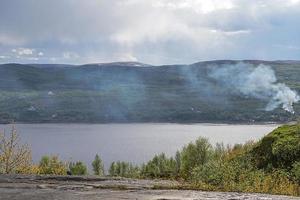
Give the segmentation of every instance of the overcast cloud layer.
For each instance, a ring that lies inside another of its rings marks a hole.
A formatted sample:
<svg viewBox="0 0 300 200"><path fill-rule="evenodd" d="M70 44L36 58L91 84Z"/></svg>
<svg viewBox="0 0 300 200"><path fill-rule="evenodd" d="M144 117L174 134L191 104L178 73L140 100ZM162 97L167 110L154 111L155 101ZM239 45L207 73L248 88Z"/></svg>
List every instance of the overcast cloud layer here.
<svg viewBox="0 0 300 200"><path fill-rule="evenodd" d="M136 61L152 64L190 63L203 60L224 59L263 59L267 60L288 59L300 59L300 0L83 0L0 0L0 63L14 62L23 63L70 63L74 64L108 62L115 61Z"/></svg>

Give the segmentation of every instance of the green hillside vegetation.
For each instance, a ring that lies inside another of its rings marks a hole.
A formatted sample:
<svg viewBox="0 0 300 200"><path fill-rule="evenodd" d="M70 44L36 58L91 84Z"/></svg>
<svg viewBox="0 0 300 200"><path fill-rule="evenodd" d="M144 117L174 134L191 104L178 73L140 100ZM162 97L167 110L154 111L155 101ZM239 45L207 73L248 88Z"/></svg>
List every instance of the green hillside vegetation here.
<svg viewBox="0 0 300 200"><path fill-rule="evenodd" d="M161 154L156 156L150 161L136 169L140 178L157 178L182 180L184 184L181 188L224 191L253 192L279 194L296 195L300 196L300 124L295 125L285 125L278 128L257 142L248 142L244 144L237 144L231 147L221 144L211 145L206 138L200 138L194 142L187 145L172 158Z"/></svg>
<svg viewBox="0 0 300 200"><path fill-rule="evenodd" d="M119 161L111 163L107 176L146 179L164 179L177 180L182 184L174 189L194 189L220 191L252 192L291 195L300 196L300 124L296 125L285 125L278 128L267 135L257 142L248 142L244 144L237 144L233 146L225 146L222 144L211 145L206 138L200 137L194 142L188 144L176 153L174 157L170 157L162 153L153 157L151 160L139 166L125 161ZM56 156L44 156L38 165L29 162L30 155L28 153L20 155L18 152L28 152L28 147L13 141L15 145L11 149L9 144L10 138L0 135L0 173L42 174L53 175L87 175L87 167L84 163L79 161L69 163L62 161ZM104 176L104 168L101 158L97 154L91 165L93 166L93 173L98 176Z"/></svg>
<svg viewBox="0 0 300 200"><path fill-rule="evenodd" d="M253 123L258 122L283 122L295 120L300 112L300 104L298 103L294 106L296 114L291 114L279 108L269 112L264 110L267 102L246 96L241 96L224 91L223 85L211 80L207 75L212 66L221 66L225 64L235 64L239 61L211 61L197 63L190 65L148 66L137 67L134 63L124 63L94 64L77 66L61 65L38 65L4 64L0 66L0 123L7 123L12 121L29 123L48 122L53 123L74 122L95 123L118 122L181 122L185 123L202 122ZM300 91L300 62L276 61L272 62L262 61L243 61L256 65L261 63L269 65L274 69L279 82L286 83L292 90Z"/></svg>
<svg viewBox="0 0 300 200"><path fill-rule="evenodd" d="M281 169L290 170L299 162L300 164L300 124L296 125L285 125L278 128L266 136L258 143L254 147L251 151L253 157L258 168L269 170L267 169L277 168Z"/></svg>

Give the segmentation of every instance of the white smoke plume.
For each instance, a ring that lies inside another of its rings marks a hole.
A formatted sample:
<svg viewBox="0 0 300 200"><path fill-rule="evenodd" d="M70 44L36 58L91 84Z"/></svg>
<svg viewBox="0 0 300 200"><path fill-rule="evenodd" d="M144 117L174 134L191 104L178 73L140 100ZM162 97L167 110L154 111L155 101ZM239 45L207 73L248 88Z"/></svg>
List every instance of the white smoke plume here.
<svg viewBox="0 0 300 200"><path fill-rule="evenodd" d="M241 62L241 63L234 65L223 65L220 67L214 66L209 73L209 77L216 81L224 87L229 90L233 93L247 96L268 101L268 103L265 108L266 111L270 111L280 106L285 110L291 113L294 113L293 104L299 101L300 99L296 91L292 90L287 86L283 83L278 83L274 70L269 66L261 64L257 67L250 64L245 63Z"/></svg>

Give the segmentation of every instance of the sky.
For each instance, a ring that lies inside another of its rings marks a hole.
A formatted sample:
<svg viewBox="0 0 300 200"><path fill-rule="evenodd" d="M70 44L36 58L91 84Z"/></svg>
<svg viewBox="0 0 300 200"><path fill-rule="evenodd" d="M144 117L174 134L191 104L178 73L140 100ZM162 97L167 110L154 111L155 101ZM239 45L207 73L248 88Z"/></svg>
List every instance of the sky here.
<svg viewBox="0 0 300 200"><path fill-rule="evenodd" d="M204 60L233 59L291 60L300 60L300 0L0 0L0 63L58 63L75 64L132 61L156 65L169 64L188 64Z"/></svg>

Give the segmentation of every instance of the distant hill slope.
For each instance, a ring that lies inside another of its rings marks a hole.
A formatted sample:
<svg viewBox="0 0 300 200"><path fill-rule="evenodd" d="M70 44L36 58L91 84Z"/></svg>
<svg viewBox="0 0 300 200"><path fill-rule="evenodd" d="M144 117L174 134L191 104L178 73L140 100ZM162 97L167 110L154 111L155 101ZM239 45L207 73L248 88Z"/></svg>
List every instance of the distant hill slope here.
<svg viewBox="0 0 300 200"><path fill-rule="evenodd" d="M295 120L300 113L300 103L294 105L295 115L282 109L280 105L272 111L266 111L266 105L270 105L267 91L256 91L256 97L246 92L237 92L238 87L231 85L240 80L234 70L239 70L250 64L254 66L262 64L271 66L275 73L279 83L284 83L293 90L300 92L300 61L266 61L250 60L244 61L240 67L241 61L221 60L215 61L201 62L189 65L152 66L135 62L79 65L44 65L34 64L30 65L16 64L6 64L0 65L0 122L5 123L12 121L21 122L88 122L95 123L118 122L182 122L186 123L201 122L237 122L242 123L265 122L273 121L280 122ZM220 82L215 76L214 70L229 66L239 66L231 70L232 75L230 84Z"/></svg>

